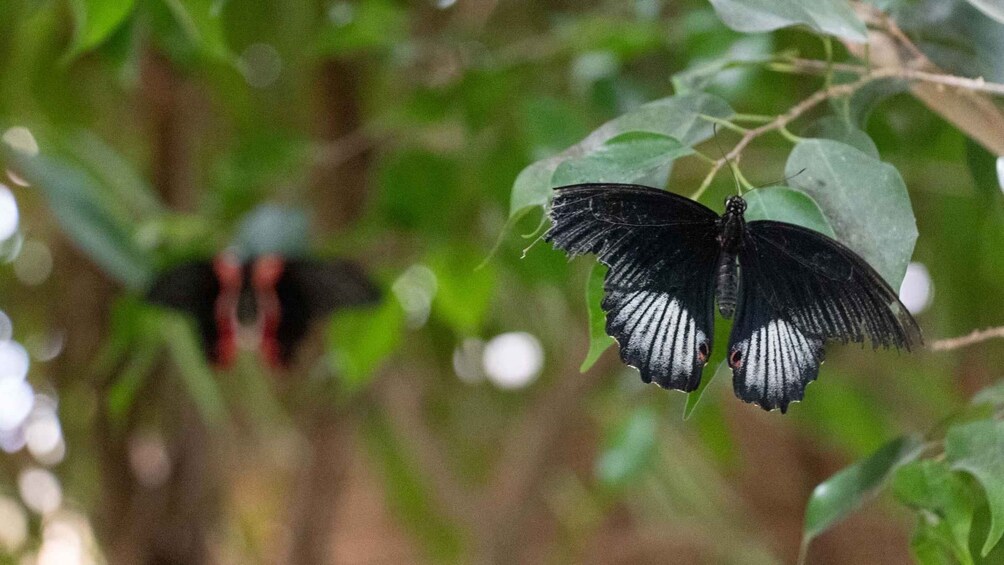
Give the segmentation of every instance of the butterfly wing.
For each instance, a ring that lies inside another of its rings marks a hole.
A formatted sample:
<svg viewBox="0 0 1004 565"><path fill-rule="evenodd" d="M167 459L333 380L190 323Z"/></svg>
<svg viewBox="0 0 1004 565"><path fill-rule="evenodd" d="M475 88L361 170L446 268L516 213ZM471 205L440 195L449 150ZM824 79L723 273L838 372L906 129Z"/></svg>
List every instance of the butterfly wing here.
<svg viewBox="0 0 1004 565"><path fill-rule="evenodd" d="M630 184L585 184L558 188L549 213L552 225L544 238L570 255L595 254L600 262L609 267L602 306L607 315L606 331L618 341L622 360L640 371L643 381L656 383L663 387L687 391L697 389L703 367L710 355L713 330L714 270L720 246L717 241L719 216L695 201L658 189Z"/></svg>
<svg viewBox="0 0 1004 565"><path fill-rule="evenodd" d="M275 336L280 361L285 364L291 360L296 346L306 334L312 321L325 316L337 309L374 303L380 300L381 294L378 288L357 263L344 260L317 261L311 260L290 260L285 263L282 273L276 283L275 292L279 302L280 317Z"/></svg>
<svg viewBox="0 0 1004 565"><path fill-rule="evenodd" d="M790 401L801 400L806 384L816 378L823 355L824 341L861 342L868 340L875 346L909 349L922 342L919 328L893 290L867 262L847 247L817 232L791 224L767 220L748 222L743 247L739 255L741 278L737 316L730 339L728 360L733 369L735 390L739 397L767 409L779 408L784 411Z"/></svg>
<svg viewBox="0 0 1004 565"><path fill-rule="evenodd" d="M211 262L205 261L196 261L182 264L159 274L146 295L147 302L190 314L195 318L202 346L207 358L212 362L217 362L217 357L219 334L216 321L215 310L216 301L221 291L220 285Z"/></svg>

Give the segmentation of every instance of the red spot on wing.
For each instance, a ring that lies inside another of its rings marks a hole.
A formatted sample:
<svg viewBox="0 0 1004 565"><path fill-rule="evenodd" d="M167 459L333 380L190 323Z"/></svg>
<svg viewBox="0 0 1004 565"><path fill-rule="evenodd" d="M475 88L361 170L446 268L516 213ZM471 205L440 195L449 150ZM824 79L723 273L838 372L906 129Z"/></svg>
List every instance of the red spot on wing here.
<svg viewBox="0 0 1004 565"><path fill-rule="evenodd" d="M255 290L257 303L259 310L261 334L260 349L263 356L268 364L274 369L282 369L285 365L278 337L278 330L282 315L281 307L275 287L285 271L285 262L282 257L275 255L267 255L256 260L253 266L251 279Z"/></svg>
<svg viewBox="0 0 1004 565"><path fill-rule="evenodd" d="M236 312L242 281L242 267L234 254L224 253L215 258L213 264L214 272L219 282L220 290L215 302L214 311L217 334L217 340L214 345L215 361L220 368L229 368L235 360L237 351L237 327Z"/></svg>
<svg viewBox="0 0 1004 565"><path fill-rule="evenodd" d="M729 366L733 369L740 369L743 360L741 351L737 349L733 349L730 353L728 361L729 361Z"/></svg>

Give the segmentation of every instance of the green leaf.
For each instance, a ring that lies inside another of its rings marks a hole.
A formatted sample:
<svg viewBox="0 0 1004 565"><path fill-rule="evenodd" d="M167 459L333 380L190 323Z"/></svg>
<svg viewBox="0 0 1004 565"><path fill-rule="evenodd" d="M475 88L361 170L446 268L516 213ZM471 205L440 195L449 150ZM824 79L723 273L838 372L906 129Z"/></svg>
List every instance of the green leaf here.
<svg viewBox="0 0 1004 565"><path fill-rule="evenodd" d="M400 6L388 0L365 0L360 2L340 2L331 4L328 10L328 22L318 35L317 50L321 55L346 55L372 50L388 50L401 44L402 39L408 36L408 13Z"/></svg>
<svg viewBox="0 0 1004 565"><path fill-rule="evenodd" d="M534 206L546 206L550 200L554 184L551 179L561 164L569 159L580 159L599 149L608 141L626 132L645 132L664 135L678 141L684 146L690 147L712 137L712 124L700 117L704 115L727 119L735 113L723 99L709 94L696 92L653 101L604 124L580 142L570 147L559 155L530 164L518 176L512 189L510 203L510 216Z"/></svg>
<svg viewBox="0 0 1004 565"><path fill-rule="evenodd" d="M972 397L971 402L974 405L987 404L1000 407L1004 407L1004 382L999 382L978 392Z"/></svg>
<svg viewBox="0 0 1004 565"><path fill-rule="evenodd" d="M904 436L886 444L870 456L843 469L816 487L809 500L806 510L803 534L803 547L808 545L811 540L843 519L871 498L893 472L900 466L915 459L921 452L921 440L913 436Z"/></svg>
<svg viewBox="0 0 1004 565"><path fill-rule="evenodd" d="M436 252L428 258L428 266L435 273L436 283L435 297L432 302L432 312L440 319L450 325L455 332L465 336L478 334L495 292L497 268L491 264L484 265L479 270L479 255L475 252L461 248L449 247Z"/></svg>
<svg viewBox="0 0 1004 565"><path fill-rule="evenodd" d="M814 139L798 143L788 158L785 171L787 176L793 176L790 182L813 198L828 220L839 240L863 257L894 289L898 289L903 278L918 235L915 219L905 184L896 168L880 161L846 144L829 140Z"/></svg>
<svg viewBox="0 0 1004 565"><path fill-rule="evenodd" d="M973 561L969 551L969 541L974 505L970 491L965 482L942 462L929 460L906 463L895 473L891 485L892 491L899 501L920 511L915 546L919 537L923 545L936 544L948 550L962 565L972 565ZM918 554L928 549L914 547Z"/></svg>
<svg viewBox="0 0 1004 565"><path fill-rule="evenodd" d="M678 95L696 91L702 91L713 85L720 86L726 84L730 87L729 92L739 91L741 86L747 86L748 81L743 80L756 68L776 60L777 55L773 51L773 43L768 35L745 36L731 44L726 52L718 57L699 59L684 70L673 75L672 80L673 88Z"/></svg>
<svg viewBox="0 0 1004 565"><path fill-rule="evenodd" d="M696 390L687 394L687 398L683 417L685 421L690 418L711 382L718 378L725 378L730 371L727 362L723 360L709 378L703 379Z"/></svg>
<svg viewBox="0 0 1004 565"><path fill-rule="evenodd" d="M98 184L92 176L65 161L45 155L38 155L31 158L16 158L18 173L32 184L40 188L47 198L51 209L64 231L74 243L89 255L107 273L132 289L144 288L152 276L152 265L150 260L137 245L131 231L133 227L126 224L104 205Z"/></svg>
<svg viewBox="0 0 1004 565"><path fill-rule="evenodd" d="M359 390L369 383L378 367L395 351L403 338L405 327L405 316L398 301L390 297L375 308L342 310L333 315L328 330L329 358L332 367L338 377L349 392Z"/></svg>
<svg viewBox="0 0 1004 565"><path fill-rule="evenodd" d="M607 447L597 460L596 467L596 475L601 483L609 487L617 487L625 485L639 473L651 459L655 451L658 419L654 411L646 407L635 410L623 421L616 428L606 442Z"/></svg>
<svg viewBox="0 0 1004 565"><path fill-rule="evenodd" d="M136 0L72 0L71 5L75 20L75 35L73 44L70 50L70 57L76 56L97 46L106 40L122 23L133 9Z"/></svg>
<svg viewBox="0 0 1004 565"><path fill-rule="evenodd" d="M675 159L693 153L692 149L683 145L677 140L665 135L646 132L628 132L617 136L609 140L595 151L582 158L566 160L556 169L551 183L558 186L590 182L614 182L635 183L650 176L659 169L667 166Z"/></svg>
<svg viewBox="0 0 1004 565"><path fill-rule="evenodd" d="M589 321L589 332L590 342L587 354L580 368L580 372L587 372L605 351L616 341L606 333L606 316L601 306L604 289L604 282L607 270L605 266L597 262L593 266L587 281L585 296Z"/></svg>
<svg viewBox="0 0 1004 565"><path fill-rule="evenodd" d="M953 427L947 433L945 443L946 460L950 462L952 469L971 474L984 489L991 514L991 527L981 553L985 557L1004 535L1004 422L994 421L979 421Z"/></svg>
<svg viewBox="0 0 1004 565"><path fill-rule="evenodd" d="M968 3L987 16L1004 25L1004 5L998 0L967 0Z"/></svg>
<svg viewBox="0 0 1004 565"><path fill-rule="evenodd" d="M867 41L867 30L864 23L858 18L846 0L814 0L810 3L797 0L710 0L718 15L726 25L735 30L743 32L763 32L796 25L805 25L818 32L861 43Z"/></svg>
<svg viewBox="0 0 1004 565"><path fill-rule="evenodd" d="M878 160L880 156L874 141L863 131L855 126L847 119L833 115L822 117L810 125L801 135L802 137L828 139L844 143L856 148L874 158Z"/></svg>
<svg viewBox="0 0 1004 565"><path fill-rule="evenodd" d="M198 48L206 56L234 64L236 60L231 52L226 40L221 14L214 8L212 0L162 0L190 42Z"/></svg>
<svg viewBox="0 0 1004 565"><path fill-rule="evenodd" d="M836 237L832 228L816 202L809 196L803 192L787 187L761 188L747 193L743 196L747 203L746 220L750 221L767 219L786 222L802 226L824 234L832 238Z"/></svg>
<svg viewBox="0 0 1004 565"><path fill-rule="evenodd" d="M966 162L977 192L985 202L993 202L1000 196L1004 186L1004 178L999 178L997 173L1004 173L1004 164L998 170L998 158L985 149L981 144L967 137L965 141L966 153ZM1004 163L1004 159L999 162Z"/></svg>
<svg viewBox="0 0 1004 565"><path fill-rule="evenodd" d="M214 427L224 422L227 417L227 410L213 372L207 364L203 351L188 320L174 313L162 313L161 335L172 359L177 366L179 375L206 424Z"/></svg>

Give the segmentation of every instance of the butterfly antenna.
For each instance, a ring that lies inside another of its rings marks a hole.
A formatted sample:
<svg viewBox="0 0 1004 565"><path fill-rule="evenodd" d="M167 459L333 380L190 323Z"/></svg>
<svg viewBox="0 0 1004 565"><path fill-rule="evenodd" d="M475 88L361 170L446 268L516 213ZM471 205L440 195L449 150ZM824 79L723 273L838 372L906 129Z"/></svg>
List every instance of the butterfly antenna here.
<svg viewBox="0 0 1004 565"><path fill-rule="evenodd" d="M730 160L720 144L720 143L717 137L717 123L713 123L713 136L715 144L719 151L722 159L725 159L733 178L737 194L741 196L742 192L736 171L734 163Z"/></svg>
<svg viewBox="0 0 1004 565"><path fill-rule="evenodd" d="M797 172L780 180L756 187L757 189L762 188L768 187L785 183L790 180L800 175L805 172L808 168L804 168Z"/></svg>

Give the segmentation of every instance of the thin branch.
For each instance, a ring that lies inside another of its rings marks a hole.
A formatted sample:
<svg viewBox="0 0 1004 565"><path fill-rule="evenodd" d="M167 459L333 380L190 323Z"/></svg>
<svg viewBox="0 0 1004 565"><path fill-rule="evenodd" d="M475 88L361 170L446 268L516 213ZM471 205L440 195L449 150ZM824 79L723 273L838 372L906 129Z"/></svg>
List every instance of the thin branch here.
<svg viewBox="0 0 1004 565"><path fill-rule="evenodd" d="M981 330L975 330L968 335L952 338L938 340L931 343L928 348L935 351L945 351L957 349L992 339L997 338L1004 339L1004 326L1000 326Z"/></svg>
<svg viewBox="0 0 1004 565"><path fill-rule="evenodd" d="M890 78L898 78L903 80L924 82L979 92L983 92L998 95L1004 95L1004 84L988 82L981 77L972 78L922 71L915 68L904 68L891 69ZM828 66L826 61L803 59L792 59L790 69L795 72L826 73ZM855 73L863 76L870 72L868 68L862 65L839 63L833 63L831 67L834 71ZM783 66L776 66L779 71Z"/></svg>
<svg viewBox="0 0 1004 565"><path fill-rule="evenodd" d="M717 160L698 189L690 198L697 200L720 170L731 161L737 161L744 149L757 138L767 133L780 130L799 117L822 102L831 98L849 95L868 83L887 77L897 69L879 69L873 72L863 75L859 80L849 83L832 86L816 92L773 120L761 126L747 131L733 148L723 157Z"/></svg>

